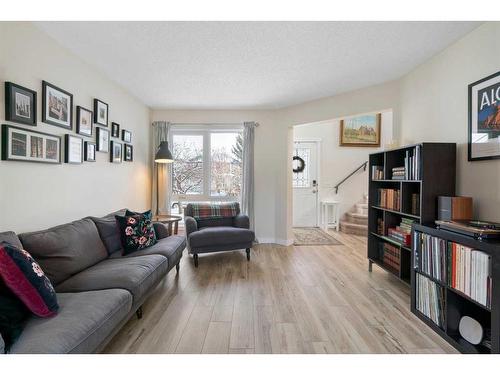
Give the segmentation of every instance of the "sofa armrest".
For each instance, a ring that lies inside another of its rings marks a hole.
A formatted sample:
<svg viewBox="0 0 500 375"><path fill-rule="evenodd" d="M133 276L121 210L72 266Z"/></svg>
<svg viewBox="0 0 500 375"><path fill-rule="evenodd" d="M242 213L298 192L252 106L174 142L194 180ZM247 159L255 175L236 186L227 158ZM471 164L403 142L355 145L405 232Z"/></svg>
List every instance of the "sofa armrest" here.
<svg viewBox="0 0 500 375"><path fill-rule="evenodd" d="M238 215L234 217L233 222L234 227L249 229L250 224L248 216L243 214L238 214Z"/></svg>
<svg viewBox="0 0 500 375"><path fill-rule="evenodd" d="M156 237L159 240L165 238L169 236L169 232L167 226L162 223L158 222L153 222L153 226L155 231Z"/></svg>
<svg viewBox="0 0 500 375"><path fill-rule="evenodd" d="M198 230L198 226L196 221L193 217L189 216L185 216L184 218L186 233L186 235L188 238L190 234Z"/></svg>

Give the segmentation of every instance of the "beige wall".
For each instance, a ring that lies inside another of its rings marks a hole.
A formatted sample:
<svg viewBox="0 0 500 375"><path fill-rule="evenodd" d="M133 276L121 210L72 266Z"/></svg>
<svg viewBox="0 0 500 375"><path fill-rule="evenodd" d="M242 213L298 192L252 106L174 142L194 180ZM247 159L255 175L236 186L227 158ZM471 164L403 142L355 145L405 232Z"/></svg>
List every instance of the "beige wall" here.
<svg viewBox="0 0 500 375"><path fill-rule="evenodd" d="M458 147L457 160L457 193L474 197L476 217L486 220L500 221L500 160L467 162L467 113L468 109L467 88L469 84L500 70L500 52L498 48L500 37L500 22L493 22L484 24L436 56L420 66L401 80L401 137L403 144L424 141L433 141L456 142Z"/></svg>
<svg viewBox="0 0 500 375"><path fill-rule="evenodd" d="M99 98L109 104L109 120L120 123L123 128L131 130L133 134L134 163L110 164L109 154L97 153L97 162L80 165L52 165L7 161L0 161L0 231L13 230L18 232L42 229L89 215L100 215L125 206L136 209L144 209L150 206L150 182L149 159L150 135L149 131L150 113L149 109L132 96L61 47L54 41L29 23L11 23L1 22L0 27L0 78L2 85L0 92L0 120L4 124L4 94L3 81L10 81L37 91L38 95L38 125L26 128L62 136L69 131L41 122L42 79L73 93L74 106L79 105L92 110L93 97Z"/></svg>
<svg viewBox="0 0 500 375"><path fill-rule="evenodd" d="M340 210L341 216L353 208L354 204L362 200L364 194L368 194L368 170L356 173L339 188L339 193L335 194L334 186L361 164L368 160L369 154L383 149L383 146L393 141L393 134L392 111L381 111L381 147L350 147L340 146L340 120L336 119L298 126L294 126L294 139L316 139L321 140L319 188L319 200L335 199L340 202Z"/></svg>

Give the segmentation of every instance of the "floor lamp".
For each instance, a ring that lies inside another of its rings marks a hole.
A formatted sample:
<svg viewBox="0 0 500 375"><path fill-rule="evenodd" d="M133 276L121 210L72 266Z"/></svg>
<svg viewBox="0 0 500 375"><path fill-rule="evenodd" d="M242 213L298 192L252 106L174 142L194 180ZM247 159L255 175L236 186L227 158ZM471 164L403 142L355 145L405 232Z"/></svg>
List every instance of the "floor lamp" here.
<svg viewBox="0 0 500 375"><path fill-rule="evenodd" d="M168 147L168 142L166 141L162 141L159 146L157 152L155 156L155 163L162 164L170 164L174 162L173 156L172 155ZM157 171L157 184L156 182L157 193L156 195L157 201L156 216L160 215L159 214L159 183L158 168Z"/></svg>

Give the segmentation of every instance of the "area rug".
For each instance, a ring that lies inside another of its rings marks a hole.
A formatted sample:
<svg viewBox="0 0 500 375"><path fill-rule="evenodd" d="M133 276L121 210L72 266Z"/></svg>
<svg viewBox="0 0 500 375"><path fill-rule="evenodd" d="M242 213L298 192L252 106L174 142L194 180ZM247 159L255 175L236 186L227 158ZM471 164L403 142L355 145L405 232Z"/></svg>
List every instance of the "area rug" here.
<svg viewBox="0 0 500 375"><path fill-rule="evenodd" d="M319 228L301 227L293 227L294 241L294 245L300 246L315 245L341 245L343 244Z"/></svg>

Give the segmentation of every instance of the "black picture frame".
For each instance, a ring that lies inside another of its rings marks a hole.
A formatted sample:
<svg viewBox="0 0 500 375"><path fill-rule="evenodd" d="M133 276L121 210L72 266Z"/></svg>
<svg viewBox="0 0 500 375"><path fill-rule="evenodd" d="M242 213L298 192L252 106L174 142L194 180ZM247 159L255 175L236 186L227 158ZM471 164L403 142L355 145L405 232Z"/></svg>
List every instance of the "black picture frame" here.
<svg viewBox="0 0 500 375"><path fill-rule="evenodd" d="M61 137L28 129L10 125L4 124L2 126L2 146L1 159L5 161L12 161L31 162L51 164L61 164ZM18 147L24 148L24 156L19 153L15 155L10 144L12 140L12 135L15 131L19 135L25 135L24 139L18 139ZM34 157L28 154L29 148L33 154L32 138L42 138L42 146L37 148L42 150L43 157ZM47 157L49 153L54 157ZM24 140L24 145L22 144Z"/></svg>
<svg viewBox="0 0 500 375"><path fill-rule="evenodd" d="M96 150L99 152L106 152L106 153L110 151L110 133L108 129L105 129L100 127L96 127ZM104 138L108 138L105 141ZM107 133L107 136L104 135Z"/></svg>
<svg viewBox="0 0 500 375"><path fill-rule="evenodd" d="M118 123L112 122L111 125L111 137L116 138L120 138L120 125Z"/></svg>
<svg viewBox="0 0 500 375"><path fill-rule="evenodd" d="M5 117L6 121L14 122L26 125L36 126L37 116L37 92L35 91L11 82L5 82ZM26 97L29 102L28 104L20 102L26 100ZM21 113L28 111L29 116L26 116L26 113Z"/></svg>
<svg viewBox="0 0 500 375"><path fill-rule="evenodd" d="M500 147L496 150L488 152L497 152L490 155L478 155L480 145L484 145L489 142L474 142L473 137L488 137L488 139L495 139L500 138L500 123L493 123L497 129L492 128L487 130L483 129L479 130L480 122L480 118L495 110L493 107L496 107L496 115L491 116L492 119L500 118L500 108L494 104L500 101L500 71L495 73L468 85L468 161L475 161L500 159ZM492 125L486 123L490 116L487 116L487 120L481 125L485 127ZM473 144L477 144L478 151L473 149ZM489 104L488 108L483 108L484 103ZM500 142L492 142L493 146L497 143L500 146ZM491 95L493 100L490 101L488 95ZM491 81L489 86L486 86L488 81ZM481 95L484 100L478 100ZM479 107L473 108L477 103Z"/></svg>
<svg viewBox="0 0 500 375"><path fill-rule="evenodd" d="M110 162L113 163L122 163L123 154L123 150L122 143L119 143L115 141L111 141L110 144ZM115 148L117 152L119 149L119 156L118 158L115 154Z"/></svg>
<svg viewBox="0 0 500 375"><path fill-rule="evenodd" d="M93 105L94 113L94 123L103 126L108 127L109 111L109 105L101 100L97 99L94 99L94 107ZM101 118L100 114L101 106L106 108L105 109L105 119Z"/></svg>
<svg viewBox="0 0 500 375"><path fill-rule="evenodd" d="M123 156L123 160L126 162L133 162L133 146L129 144L124 144Z"/></svg>
<svg viewBox="0 0 500 375"><path fill-rule="evenodd" d="M86 141L84 143L84 161L89 162L96 162L96 144L92 142Z"/></svg>
<svg viewBox="0 0 500 375"><path fill-rule="evenodd" d="M127 143L131 143L132 141L132 133L130 131L123 129L122 132L122 141Z"/></svg>
<svg viewBox="0 0 500 375"><path fill-rule="evenodd" d="M83 143L83 138L70 134L65 134L65 163L70 164L82 164L83 162L83 152L84 148ZM78 151L78 150L73 150L74 145L70 142L73 140L78 140L79 142L79 156L78 160L71 159L73 155L72 155L74 151Z"/></svg>
<svg viewBox="0 0 500 375"><path fill-rule="evenodd" d="M76 125L76 133L83 136L92 137L93 133L93 118L92 111L80 106L77 106L76 109L77 109L76 114L77 114ZM89 122L90 132L86 131L85 132L85 128L82 128L82 121L86 118L83 116L87 114Z"/></svg>
<svg viewBox="0 0 500 375"><path fill-rule="evenodd" d="M48 124L71 130L73 129L73 95L70 93L46 81L42 81L42 121ZM70 102L66 104L66 112L63 107L61 116L63 116L63 119L59 119L55 118L54 114L56 113L56 105L46 96L53 92L58 92L62 96L66 96L66 98ZM51 110L52 107L55 110ZM64 117L66 118L64 121Z"/></svg>

